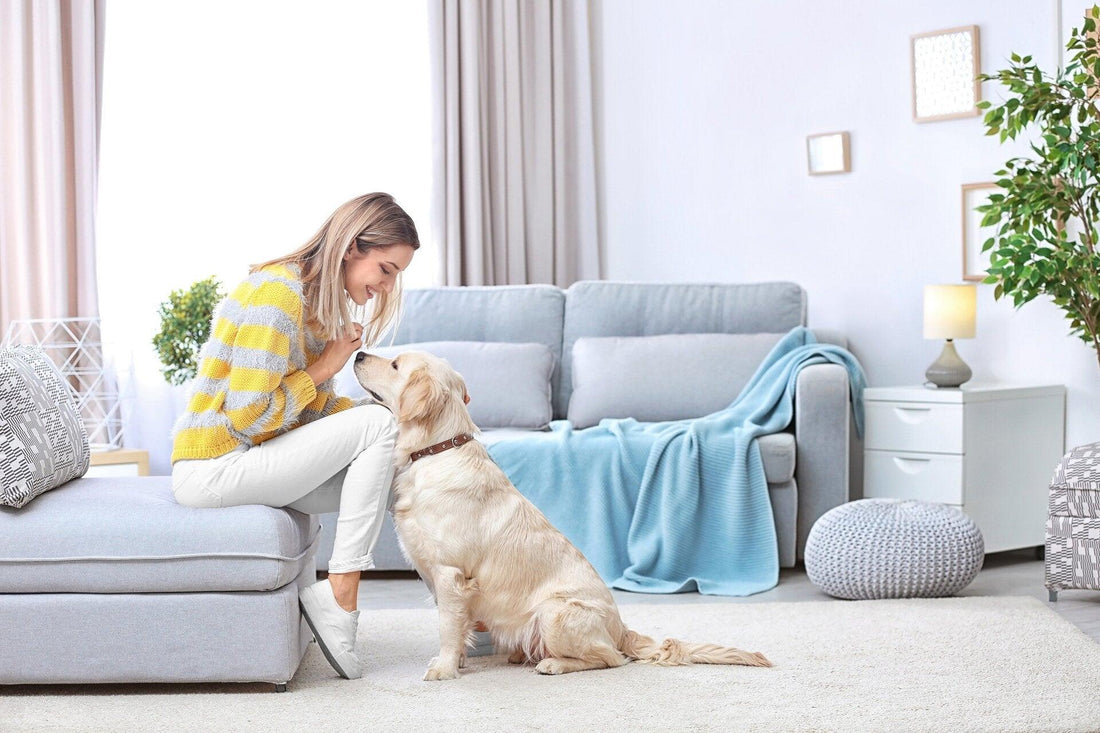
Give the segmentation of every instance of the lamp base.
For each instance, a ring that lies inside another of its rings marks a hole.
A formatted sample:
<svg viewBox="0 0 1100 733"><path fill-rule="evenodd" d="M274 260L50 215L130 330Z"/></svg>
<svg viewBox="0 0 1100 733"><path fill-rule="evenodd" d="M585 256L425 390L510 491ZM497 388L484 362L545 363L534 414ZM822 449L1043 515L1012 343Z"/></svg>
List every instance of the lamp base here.
<svg viewBox="0 0 1100 733"><path fill-rule="evenodd" d="M925 376L928 383L940 388L956 388L969 380L972 376L972 370L958 355L952 339L947 339L943 349L936 361L926 369Z"/></svg>

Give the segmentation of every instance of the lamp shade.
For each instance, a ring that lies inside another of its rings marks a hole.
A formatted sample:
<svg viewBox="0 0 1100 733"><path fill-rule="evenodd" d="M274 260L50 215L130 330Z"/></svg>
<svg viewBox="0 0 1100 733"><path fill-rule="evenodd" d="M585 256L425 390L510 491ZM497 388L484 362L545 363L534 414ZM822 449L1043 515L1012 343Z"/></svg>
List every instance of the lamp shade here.
<svg viewBox="0 0 1100 733"><path fill-rule="evenodd" d="M925 339L947 339L974 338L976 328L976 287L972 285L926 285L924 290L923 311L923 334Z"/></svg>

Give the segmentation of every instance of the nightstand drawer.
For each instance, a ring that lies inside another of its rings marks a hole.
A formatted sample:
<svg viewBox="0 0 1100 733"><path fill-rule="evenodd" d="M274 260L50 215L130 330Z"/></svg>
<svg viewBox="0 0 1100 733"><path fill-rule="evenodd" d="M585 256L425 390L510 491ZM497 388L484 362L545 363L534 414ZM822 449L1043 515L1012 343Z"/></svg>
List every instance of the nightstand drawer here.
<svg viewBox="0 0 1100 733"><path fill-rule="evenodd" d="M866 424L866 437L865 448L873 450L885 450L913 452L963 453L963 406L942 404L911 402L866 402L865 406Z"/></svg>
<svg viewBox="0 0 1100 733"><path fill-rule="evenodd" d="M924 454L892 451L869 451L865 451L864 477L864 498L879 498L915 499L955 505L964 505L963 476L963 457L959 455Z"/></svg>

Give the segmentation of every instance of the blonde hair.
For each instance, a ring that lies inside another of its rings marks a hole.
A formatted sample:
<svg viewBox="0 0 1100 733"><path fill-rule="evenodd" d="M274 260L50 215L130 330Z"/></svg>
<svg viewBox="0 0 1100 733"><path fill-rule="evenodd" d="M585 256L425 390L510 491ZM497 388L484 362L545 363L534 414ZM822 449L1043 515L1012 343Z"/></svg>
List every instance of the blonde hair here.
<svg viewBox="0 0 1100 733"><path fill-rule="evenodd" d="M366 254L371 249L406 244L418 249L420 245L416 228L412 220L388 193L371 193L347 201L334 211L315 235L301 247L288 255L249 267L250 273L267 266L296 264L300 266L306 306L305 323L328 341L344 336L353 321L364 323L367 307L356 306L344 290L343 276L344 256L354 245L360 254ZM372 311L364 326L363 340L366 347L376 346L390 327L399 321L402 298L402 276L398 274L392 292L377 291L370 302Z"/></svg>

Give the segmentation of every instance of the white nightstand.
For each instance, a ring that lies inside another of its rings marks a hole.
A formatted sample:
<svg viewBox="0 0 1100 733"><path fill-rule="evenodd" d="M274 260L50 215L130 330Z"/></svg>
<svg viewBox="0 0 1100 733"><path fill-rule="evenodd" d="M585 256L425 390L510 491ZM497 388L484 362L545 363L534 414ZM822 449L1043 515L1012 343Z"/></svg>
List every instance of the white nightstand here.
<svg viewBox="0 0 1100 733"><path fill-rule="evenodd" d="M923 500L945 503L960 508L977 523L983 534L986 552L1044 545L1048 483L1064 452L1065 387L1060 385L1040 386L966 385L958 389L930 389L920 386L868 388L863 393L866 414L864 468L864 496Z"/></svg>

